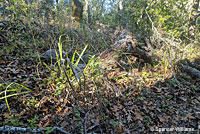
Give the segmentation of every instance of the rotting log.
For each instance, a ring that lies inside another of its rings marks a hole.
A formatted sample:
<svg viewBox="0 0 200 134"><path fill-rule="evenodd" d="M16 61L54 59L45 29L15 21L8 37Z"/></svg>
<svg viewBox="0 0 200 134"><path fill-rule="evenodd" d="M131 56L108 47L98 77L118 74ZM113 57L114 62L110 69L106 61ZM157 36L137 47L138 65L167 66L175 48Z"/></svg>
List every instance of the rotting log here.
<svg viewBox="0 0 200 134"><path fill-rule="evenodd" d="M190 66L187 66L182 64L180 67L182 71L183 70L189 74L191 76L195 78L200 78L200 71L197 69Z"/></svg>
<svg viewBox="0 0 200 134"><path fill-rule="evenodd" d="M200 78L200 65L198 65L198 64L194 62L191 62L187 59L183 59L185 60L181 60L176 63L179 69L183 72L185 72L189 75L194 78Z"/></svg>
<svg viewBox="0 0 200 134"><path fill-rule="evenodd" d="M148 48L149 44L145 43L147 44L147 46L141 45L137 40L134 35L131 35L123 34L113 45L100 54L100 66L103 68L109 68L110 66L114 66L118 64L120 60L125 55L131 55L143 60L144 63L148 63L152 65L152 66L158 64L158 62L160 59L158 55L153 54L153 52L152 48Z"/></svg>

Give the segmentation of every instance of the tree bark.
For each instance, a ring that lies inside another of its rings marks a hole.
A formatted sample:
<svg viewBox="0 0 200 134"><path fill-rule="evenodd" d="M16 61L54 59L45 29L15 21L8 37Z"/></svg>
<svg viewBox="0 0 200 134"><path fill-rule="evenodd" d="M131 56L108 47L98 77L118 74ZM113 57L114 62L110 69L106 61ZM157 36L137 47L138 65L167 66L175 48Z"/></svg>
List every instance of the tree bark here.
<svg viewBox="0 0 200 134"><path fill-rule="evenodd" d="M88 0L85 0L86 5L85 6L86 18L86 22L87 24L90 23L90 9Z"/></svg>
<svg viewBox="0 0 200 134"><path fill-rule="evenodd" d="M117 65L122 58L123 60L124 55L131 55L136 57L142 61L144 62L142 63L148 63L152 65L152 66L158 64L159 59L160 60L159 56L155 55L150 48L147 49L140 46L136 39L133 36L129 35L122 35L113 45L102 53L100 55L101 60L100 63L100 67L102 67L104 69L109 69Z"/></svg>
<svg viewBox="0 0 200 134"><path fill-rule="evenodd" d="M81 19L82 21L83 11L83 7L82 3L78 0L72 0L72 17L74 17L76 22L78 22L80 25Z"/></svg>
<svg viewBox="0 0 200 134"><path fill-rule="evenodd" d="M123 0L118 0L118 11L119 11L123 10Z"/></svg>

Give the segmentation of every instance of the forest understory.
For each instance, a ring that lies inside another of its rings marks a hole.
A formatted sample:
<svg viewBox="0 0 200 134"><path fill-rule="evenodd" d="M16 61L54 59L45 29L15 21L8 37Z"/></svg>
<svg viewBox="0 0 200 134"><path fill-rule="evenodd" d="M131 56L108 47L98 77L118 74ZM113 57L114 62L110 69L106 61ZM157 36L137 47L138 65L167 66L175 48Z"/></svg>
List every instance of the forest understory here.
<svg viewBox="0 0 200 134"><path fill-rule="evenodd" d="M143 134L166 133L185 133L196 134L200 133L200 61L199 28L192 24L190 25L193 33L187 39L177 38L165 31L153 21L150 12L146 12L146 18L151 25L151 34L147 33L145 28L133 28L139 25L134 24L132 28L120 27L116 27L121 24L115 24L111 27L96 20L94 24L84 24L64 26L62 21L52 24L33 19L6 19L0 16L0 128L0 133L5 134L37 133L90 134Z"/></svg>

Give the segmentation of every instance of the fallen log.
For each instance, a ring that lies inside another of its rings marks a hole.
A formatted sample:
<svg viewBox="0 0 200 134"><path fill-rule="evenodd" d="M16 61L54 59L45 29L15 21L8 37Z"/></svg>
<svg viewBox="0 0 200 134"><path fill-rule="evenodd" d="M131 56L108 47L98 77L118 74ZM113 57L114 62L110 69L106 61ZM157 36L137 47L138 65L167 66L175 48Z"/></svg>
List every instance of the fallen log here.
<svg viewBox="0 0 200 134"><path fill-rule="evenodd" d="M118 62L119 64L120 59L124 57L124 55L131 55L143 60L145 62L143 63L148 63L154 66L154 65L158 64L159 59L160 60L159 56L155 55L152 51L153 51L152 48L148 48L149 44L146 46L136 41L138 40L134 37L135 36L123 34L111 47L107 49L103 52L100 55L100 66L103 68L107 68L111 66L115 66Z"/></svg>
<svg viewBox="0 0 200 134"><path fill-rule="evenodd" d="M197 69L187 65L182 64L178 66L180 67L179 68L183 71L190 75L191 76L195 78L200 78L200 70Z"/></svg>

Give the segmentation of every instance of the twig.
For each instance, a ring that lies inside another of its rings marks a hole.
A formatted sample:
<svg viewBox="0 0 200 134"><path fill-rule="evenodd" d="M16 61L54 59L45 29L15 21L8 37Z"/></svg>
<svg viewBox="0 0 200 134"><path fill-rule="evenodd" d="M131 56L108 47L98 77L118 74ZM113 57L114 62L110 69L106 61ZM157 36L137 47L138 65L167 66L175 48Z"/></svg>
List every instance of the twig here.
<svg viewBox="0 0 200 134"><path fill-rule="evenodd" d="M45 128L35 129L25 128L21 127L7 126L3 126L1 127L0 128L0 132L25 132L38 133L42 133L40 132L45 131ZM55 130L52 131L57 131L62 133L65 134L72 134L65 131L61 128L57 127L51 127Z"/></svg>

